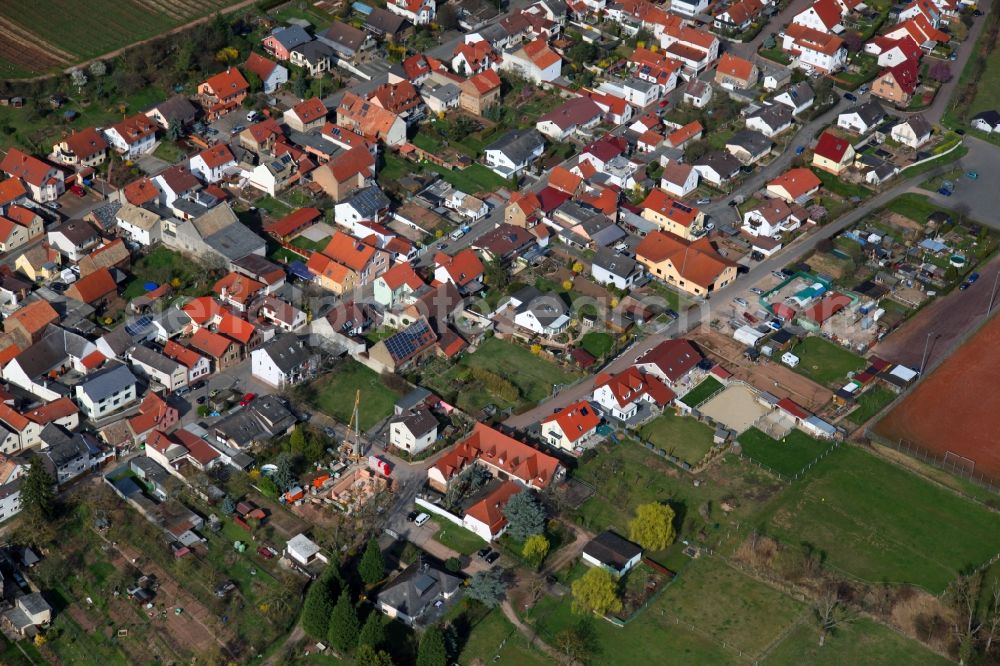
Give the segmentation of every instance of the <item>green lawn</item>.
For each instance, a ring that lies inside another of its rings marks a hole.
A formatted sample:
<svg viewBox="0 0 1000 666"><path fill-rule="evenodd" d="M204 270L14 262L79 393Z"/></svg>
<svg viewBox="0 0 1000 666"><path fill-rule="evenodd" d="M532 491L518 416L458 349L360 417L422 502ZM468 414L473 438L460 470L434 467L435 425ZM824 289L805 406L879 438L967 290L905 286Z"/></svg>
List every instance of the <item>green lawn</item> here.
<svg viewBox="0 0 1000 666"><path fill-rule="evenodd" d="M551 663L547 657L530 646L526 640L503 615L498 608L473 625L469 637L463 646L457 661L462 664L470 664L477 661L481 663L492 663L497 654L500 658L500 663L522 666L545 666Z"/></svg>
<svg viewBox="0 0 1000 666"><path fill-rule="evenodd" d="M819 462L806 477L792 484L759 515L758 522L765 532L795 546L807 542L823 555L827 565L870 582L909 583L922 587L935 594L942 592L960 571L980 565L1000 550L1000 515L853 446L842 446Z"/></svg>
<svg viewBox="0 0 1000 666"><path fill-rule="evenodd" d="M529 619L545 639L550 641L562 631L584 623L595 644L594 664L666 664L707 665L741 663L752 660L783 631L807 611L802 604L710 557L703 557L690 563L653 603L624 627L619 629L607 622L572 613L570 594L560 599L547 597L530 612Z"/></svg>
<svg viewBox="0 0 1000 666"><path fill-rule="evenodd" d="M859 426L865 423L880 412L897 397L897 394L884 387L875 386L862 393L858 398L858 407L847 416L851 422Z"/></svg>
<svg viewBox="0 0 1000 666"><path fill-rule="evenodd" d="M874 56L864 53L860 53L855 56L852 64L856 64L860 66L861 70L857 72L843 71L839 72L835 75L835 79L841 83L841 87L849 90L853 90L873 79L877 75L880 70L877 60Z"/></svg>
<svg viewBox="0 0 1000 666"><path fill-rule="evenodd" d="M587 529L597 532L610 528L628 535L628 525L638 505L655 501L668 503L689 520L676 525L682 539L691 535L684 530L705 530L707 543L716 547L738 538L730 532L734 527L750 519L782 485L769 474L733 456L727 456L717 465L699 477L710 482L694 486L689 476L643 446L631 440L624 440L621 444L600 446L595 453L585 457L573 473L574 477L592 486L596 493L575 511L575 520ZM718 508L727 497L734 510L727 513ZM705 525L700 522L702 508L708 517Z"/></svg>
<svg viewBox="0 0 1000 666"><path fill-rule="evenodd" d="M181 254L160 245L153 249L149 254L135 262L131 270L133 278L126 286L122 296L128 301L144 293L146 281L153 282L158 285L171 282L175 278L180 279L181 285L178 292L196 296L210 286L202 282L206 274L199 266Z"/></svg>
<svg viewBox="0 0 1000 666"><path fill-rule="evenodd" d="M803 471L806 465L832 446L832 442L813 438L798 430L793 430L780 442L755 428L751 428L739 436L738 441L745 455L784 476L791 477Z"/></svg>
<svg viewBox="0 0 1000 666"><path fill-rule="evenodd" d="M330 240L329 236L323 238L317 241L314 241L304 236L298 236L291 240L291 244L300 248L309 250L320 251L326 247Z"/></svg>
<svg viewBox="0 0 1000 666"><path fill-rule="evenodd" d="M435 541L463 555L470 555L487 545L485 541L471 531L432 514L432 518L440 527L433 537Z"/></svg>
<svg viewBox="0 0 1000 666"><path fill-rule="evenodd" d="M509 181L501 177L481 164L474 164L462 170L452 170L430 163L422 165L426 170L435 172L440 174L444 180L460 190L468 194L475 194L481 192L491 193L498 189L510 185Z"/></svg>
<svg viewBox="0 0 1000 666"><path fill-rule="evenodd" d="M845 198L857 197L864 200L873 194L872 190L859 184L853 184L842 180L834 175L819 169L811 169L821 180L823 189Z"/></svg>
<svg viewBox="0 0 1000 666"><path fill-rule="evenodd" d="M175 143L164 139L157 146L153 154L157 157L166 161L172 164L179 162L188 154Z"/></svg>
<svg viewBox="0 0 1000 666"><path fill-rule="evenodd" d="M292 212L292 208L288 205L272 197L266 195L256 200L254 204L257 208L265 211L273 217L280 218Z"/></svg>
<svg viewBox="0 0 1000 666"><path fill-rule="evenodd" d="M340 364L332 371L313 383L311 401L319 410L345 424L349 422L353 409L356 392L360 389L360 399L359 413L362 430L368 430L384 418L392 414L394 405L399 396L396 392L386 387L377 373L352 359Z"/></svg>
<svg viewBox="0 0 1000 666"><path fill-rule="evenodd" d="M0 637L0 661L7 666L28 666L32 664L42 664L45 660L42 658L37 649L31 641L27 640L20 642L20 646L9 641L5 638Z"/></svg>
<svg viewBox="0 0 1000 666"><path fill-rule="evenodd" d="M698 406L723 387L721 383L713 377L708 377L681 398L681 402L693 408Z"/></svg>
<svg viewBox="0 0 1000 666"><path fill-rule="evenodd" d="M969 149L963 145L949 153L919 165L901 171L901 175L906 178L910 178L918 176L922 174L959 160L967 154Z"/></svg>
<svg viewBox="0 0 1000 666"><path fill-rule="evenodd" d="M822 338L814 336L810 336L801 341L792 349L792 353L799 357L800 361L794 370L824 386L841 385L847 381L848 372L862 370L866 365L866 360L852 352Z"/></svg>
<svg viewBox="0 0 1000 666"><path fill-rule="evenodd" d="M891 666L904 663L910 666L941 666L952 663L947 659L932 652L916 641L908 639L896 632L867 618L855 618L854 620L840 625L827 637L823 647L819 647L817 630L814 622L805 622L793 630L763 661L763 666L799 666L806 663L812 666L842 666L847 663L856 666Z"/></svg>
<svg viewBox="0 0 1000 666"><path fill-rule="evenodd" d="M904 193L887 204L886 209L904 216L912 220L921 224L925 223L930 215L942 209L932 203L930 199L925 195L914 193Z"/></svg>
<svg viewBox="0 0 1000 666"><path fill-rule="evenodd" d="M581 347L597 359L600 359L612 349L614 342L613 336L607 333L599 332L591 332L584 335L579 343Z"/></svg>
<svg viewBox="0 0 1000 666"><path fill-rule="evenodd" d="M642 427L640 436L657 447L693 465L700 461L713 446L713 430L708 426L693 418L678 415L669 409L655 419Z"/></svg>
<svg viewBox="0 0 1000 666"><path fill-rule="evenodd" d="M535 355L528 349L519 345L494 338L488 338L474 353L465 355L459 363L435 373L427 373L423 379L425 385L464 409L476 413L490 403L502 409L536 404L551 395L554 384L570 384L578 378L579 374L564 370L554 363ZM518 391L517 402L508 401L495 394L469 375L468 368L482 368L499 375L513 384Z"/></svg>

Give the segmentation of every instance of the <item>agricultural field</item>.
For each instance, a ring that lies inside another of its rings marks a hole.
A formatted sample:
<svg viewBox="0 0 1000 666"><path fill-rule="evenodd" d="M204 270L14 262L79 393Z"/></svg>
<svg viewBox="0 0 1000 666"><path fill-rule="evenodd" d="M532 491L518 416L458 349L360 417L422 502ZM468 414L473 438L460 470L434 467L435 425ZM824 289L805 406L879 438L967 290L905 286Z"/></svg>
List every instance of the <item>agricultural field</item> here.
<svg viewBox="0 0 1000 666"><path fill-rule="evenodd" d="M792 477L802 472L807 464L832 446L832 442L813 438L799 430L793 430L779 442L754 427L739 435L738 441L745 455L768 468L786 477Z"/></svg>
<svg viewBox="0 0 1000 666"><path fill-rule="evenodd" d="M962 571L981 564L1000 550L1000 515L856 447L842 446L815 465L803 479L793 483L758 516L758 522L768 534L790 544L808 543L823 555L828 566L869 582L910 583L937 595Z"/></svg>
<svg viewBox="0 0 1000 666"><path fill-rule="evenodd" d="M863 358L836 344L819 337L811 336L803 340L793 348L791 353L799 357L800 363L793 369L800 374L824 386L839 386L846 382L848 373L864 369L866 362Z"/></svg>
<svg viewBox="0 0 1000 666"><path fill-rule="evenodd" d="M913 666L943 666L952 662L931 651L919 643L867 618L858 618L853 621L841 624L832 634L828 635L822 648L818 643L818 631L813 622L802 623L774 648L762 662L763 666L796 666L806 663L815 666L869 665L898 663Z"/></svg>
<svg viewBox="0 0 1000 666"><path fill-rule="evenodd" d="M43 3L26 0L5 0L0 6L0 29L5 37L0 47L0 77L9 78L32 76L68 67L78 62L103 55L136 42L159 35L171 29L214 13L234 4L238 0L151 0L142 3L129 0L93 0L83 3L66 0L49 0Z"/></svg>
<svg viewBox="0 0 1000 666"><path fill-rule="evenodd" d="M655 419L644 425L639 432L642 439L649 442L658 448L692 465L698 463L709 451L713 445L713 430L707 425L693 418L681 416L668 409Z"/></svg>
<svg viewBox="0 0 1000 666"><path fill-rule="evenodd" d="M400 396L397 392L387 387L376 372L350 358L311 384L308 390L307 400L320 411L345 424L350 422L356 394L360 390L359 418L362 430L369 430L383 419L391 415L396 401Z"/></svg>

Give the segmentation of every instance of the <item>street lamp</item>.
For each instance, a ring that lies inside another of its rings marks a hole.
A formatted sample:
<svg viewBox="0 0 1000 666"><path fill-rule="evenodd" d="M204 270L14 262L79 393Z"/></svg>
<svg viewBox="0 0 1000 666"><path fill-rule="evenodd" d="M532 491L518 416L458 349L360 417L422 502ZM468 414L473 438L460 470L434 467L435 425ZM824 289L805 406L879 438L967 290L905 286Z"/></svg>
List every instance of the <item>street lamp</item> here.
<svg viewBox="0 0 1000 666"><path fill-rule="evenodd" d="M932 331L927 334L925 341L925 345L919 372L922 377L927 359L928 351L930 340L932 335L934 335L934 331Z"/></svg>
<svg viewBox="0 0 1000 666"><path fill-rule="evenodd" d="M1000 282L1000 270L997 271L995 278L994 283L985 316L986 318L990 315L995 298L998 286L998 282Z"/></svg>

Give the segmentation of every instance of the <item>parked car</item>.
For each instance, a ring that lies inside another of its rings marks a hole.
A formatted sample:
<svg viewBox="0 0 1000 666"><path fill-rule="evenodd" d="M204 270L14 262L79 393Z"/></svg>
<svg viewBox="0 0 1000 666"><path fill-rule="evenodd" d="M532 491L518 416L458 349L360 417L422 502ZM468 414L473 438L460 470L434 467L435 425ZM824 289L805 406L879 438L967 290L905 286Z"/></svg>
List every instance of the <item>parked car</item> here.
<svg viewBox="0 0 1000 666"><path fill-rule="evenodd" d="M260 546L257 550L258 555L265 559L269 560L274 558L275 554L272 549L264 546Z"/></svg>
<svg viewBox="0 0 1000 666"><path fill-rule="evenodd" d="M777 271L772 271L772 275L777 278L783 280L787 277L781 272Z"/></svg>
<svg viewBox="0 0 1000 666"><path fill-rule="evenodd" d="M966 173L966 176L970 179L974 180L978 179L978 172L974 171L975 170L971 170Z"/></svg>
<svg viewBox="0 0 1000 666"><path fill-rule="evenodd" d="M410 511L407 515L406 520L411 523L415 521L420 514L416 511Z"/></svg>
<svg viewBox="0 0 1000 666"><path fill-rule="evenodd" d="M86 194L84 189L80 184L76 184L70 187L70 191L77 196L83 198Z"/></svg>
<svg viewBox="0 0 1000 666"><path fill-rule="evenodd" d="M429 514L424 513L420 513L414 520L414 524L417 526L421 526L427 522L430 518Z"/></svg>
<svg viewBox="0 0 1000 666"><path fill-rule="evenodd" d="M56 210L61 209L62 205L58 202L52 201L54 202L49 202L44 205L47 207Z"/></svg>
<svg viewBox="0 0 1000 666"><path fill-rule="evenodd" d="M973 11L973 16L975 17L979 17L983 16L983 11L978 9L977 9Z"/></svg>
<svg viewBox="0 0 1000 666"><path fill-rule="evenodd" d="M489 547L485 547L477 551L477 555L481 558L485 559L487 557L492 553L492 549Z"/></svg>
<svg viewBox="0 0 1000 666"><path fill-rule="evenodd" d="M952 190L949 189L945 187L942 187L938 189L938 193L942 195L943 196L950 197L952 194Z"/></svg>
<svg viewBox="0 0 1000 666"><path fill-rule="evenodd" d="M740 297L736 297L732 300L737 304L746 307L750 304L744 299Z"/></svg>
<svg viewBox="0 0 1000 666"><path fill-rule="evenodd" d="M857 102L857 96L852 93L848 92L845 92L843 96L846 100L853 102Z"/></svg>
<svg viewBox="0 0 1000 666"><path fill-rule="evenodd" d="M970 285L974 283L979 279L980 275L978 272L973 272L975 273L970 274L967 280Z"/></svg>
<svg viewBox="0 0 1000 666"><path fill-rule="evenodd" d="M486 563L491 565L495 563L500 557L500 552L494 551L485 558Z"/></svg>
<svg viewBox="0 0 1000 666"><path fill-rule="evenodd" d="M243 396L240 402L240 406L245 407L248 405L257 397L255 393L248 393Z"/></svg>
<svg viewBox="0 0 1000 666"><path fill-rule="evenodd" d="M709 198L701 198L696 201L696 205L707 205L711 203L711 199Z"/></svg>
<svg viewBox="0 0 1000 666"><path fill-rule="evenodd" d="M197 404L201 405L205 403L207 399L208 398L204 395L200 395L196 400Z"/></svg>
<svg viewBox="0 0 1000 666"><path fill-rule="evenodd" d="M757 287L753 287L749 290L753 293L758 295L762 295L764 293L763 290Z"/></svg>
<svg viewBox="0 0 1000 666"><path fill-rule="evenodd" d="M805 146L798 146L796 149L795 154L797 155L801 155L805 152L806 148Z"/></svg>
<svg viewBox="0 0 1000 666"><path fill-rule="evenodd" d="M964 282L960 284L959 289L960 290L965 290L970 286L968 282Z"/></svg>
<svg viewBox="0 0 1000 666"><path fill-rule="evenodd" d="M664 314L673 319L677 319L679 315L678 314L675 310L671 309L665 309Z"/></svg>
<svg viewBox="0 0 1000 666"><path fill-rule="evenodd" d="M869 92L870 88L866 85L860 87L857 91L858 95L863 95Z"/></svg>

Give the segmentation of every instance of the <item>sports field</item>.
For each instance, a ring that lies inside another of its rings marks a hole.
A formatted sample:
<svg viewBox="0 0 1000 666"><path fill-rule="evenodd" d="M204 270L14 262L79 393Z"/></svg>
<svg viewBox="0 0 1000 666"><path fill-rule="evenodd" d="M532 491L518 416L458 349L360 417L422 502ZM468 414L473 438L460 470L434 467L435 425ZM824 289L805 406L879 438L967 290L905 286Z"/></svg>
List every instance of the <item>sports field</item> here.
<svg viewBox="0 0 1000 666"><path fill-rule="evenodd" d="M0 77L9 78L31 76L66 67L157 35L235 4L240 0L90 0L83 2L68 0L4 0L0 5L0 30L5 38L0 43Z"/></svg>
<svg viewBox="0 0 1000 666"><path fill-rule="evenodd" d="M870 582L911 583L936 594L942 592L960 571L982 564L1000 550L1000 515L853 446L842 446L816 464L802 480L793 483L762 512L760 520L766 532L789 544L809 544L823 554L828 565Z"/></svg>
<svg viewBox="0 0 1000 666"><path fill-rule="evenodd" d="M991 320L918 386L876 425L875 432L893 443L907 443L927 451L942 459L950 452L947 462L956 465L957 469L996 480L1000 478L1000 442L996 435L1000 421L1000 394L996 390L996 379L1000 374L1000 347L997 342L1000 331L1000 318L994 316Z"/></svg>

